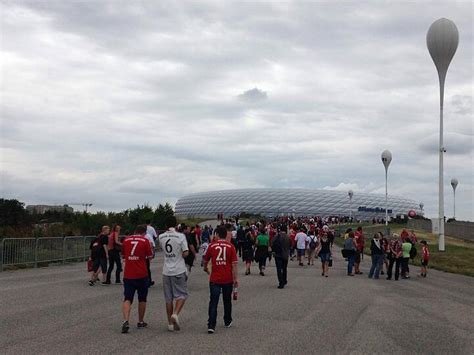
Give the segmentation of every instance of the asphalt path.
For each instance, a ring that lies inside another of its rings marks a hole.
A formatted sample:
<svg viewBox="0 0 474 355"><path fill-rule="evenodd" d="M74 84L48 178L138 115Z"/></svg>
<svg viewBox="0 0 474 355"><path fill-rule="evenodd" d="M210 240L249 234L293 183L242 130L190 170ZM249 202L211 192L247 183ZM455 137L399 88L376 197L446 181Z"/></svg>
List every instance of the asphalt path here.
<svg viewBox="0 0 474 355"><path fill-rule="evenodd" d="M136 304L133 305L130 334L120 334L122 319L121 311L122 287L117 285L89 287L87 283L86 264L81 263L37 269L0 272L0 354L43 353L158 353L162 354L189 353L211 354L234 353L266 354L301 353L389 353L474 354L474 278L430 270L426 279L414 276L419 269L412 267L412 279L396 281L367 279L368 257L363 262L364 275L353 277L346 276L344 259L336 252L329 278L321 278L320 265L299 267L296 262L290 262L288 288L277 290L276 273L273 260L268 266L264 277L258 275L257 267L253 266L251 275L245 277L242 263L240 269L239 299L233 303L234 326L229 329L223 327L223 304L219 305L218 323L215 334L207 335L208 277L198 266L191 273L188 285L190 296L181 315L182 331L168 333L161 283L162 260L160 255L152 262L152 270L157 284L150 289L146 318L149 328L139 330L134 327L137 320Z"/></svg>

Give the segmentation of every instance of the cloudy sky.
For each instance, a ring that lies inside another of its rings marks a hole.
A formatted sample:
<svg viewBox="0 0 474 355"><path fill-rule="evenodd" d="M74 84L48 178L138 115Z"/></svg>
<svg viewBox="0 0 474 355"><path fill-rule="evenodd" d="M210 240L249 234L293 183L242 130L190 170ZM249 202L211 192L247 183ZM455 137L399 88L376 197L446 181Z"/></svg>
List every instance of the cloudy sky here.
<svg viewBox="0 0 474 355"><path fill-rule="evenodd" d="M449 184L452 177L458 177L457 218L474 220L474 158L472 100L473 92L473 6L471 1L374 1L259 3L251 2L121 1L1 1L1 75L0 196L26 202L55 204L90 202L99 210L119 210L145 203L175 202L179 197L194 192L245 187L301 187L384 193L384 169L379 156L384 149L392 150L393 160L389 170L389 193L424 202L428 216L437 214L438 176L439 95L436 70L426 47L426 33L431 23L442 16L455 21L460 33L460 43L447 75L445 106L445 176L446 216L452 216L452 190Z"/></svg>

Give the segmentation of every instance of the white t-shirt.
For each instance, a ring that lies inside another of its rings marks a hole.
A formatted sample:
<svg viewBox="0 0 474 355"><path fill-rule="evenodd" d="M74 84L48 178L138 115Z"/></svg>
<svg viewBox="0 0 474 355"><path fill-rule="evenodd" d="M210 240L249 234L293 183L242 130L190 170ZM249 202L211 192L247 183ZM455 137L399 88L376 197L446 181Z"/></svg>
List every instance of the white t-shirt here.
<svg viewBox="0 0 474 355"><path fill-rule="evenodd" d="M156 231L153 226L149 225L147 225L147 228L146 233L148 239L150 239L148 236L153 240L153 247L155 244L155 242L154 242L157 237L157 235Z"/></svg>
<svg viewBox="0 0 474 355"><path fill-rule="evenodd" d="M145 234L146 239L149 241L153 249L155 249L155 242L152 236L153 235L151 235L147 233L148 234Z"/></svg>
<svg viewBox="0 0 474 355"><path fill-rule="evenodd" d="M183 233L176 232L174 228L170 228L168 231L162 234L158 237L161 248L164 252L164 256L163 275L170 276L174 276L179 275L186 272L186 268L184 258L182 257L182 253L188 250L188 246L186 237Z"/></svg>
<svg viewBox="0 0 474 355"><path fill-rule="evenodd" d="M299 232L298 234L297 232L295 239L297 243L297 249L306 249L306 245L307 235L303 232Z"/></svg>

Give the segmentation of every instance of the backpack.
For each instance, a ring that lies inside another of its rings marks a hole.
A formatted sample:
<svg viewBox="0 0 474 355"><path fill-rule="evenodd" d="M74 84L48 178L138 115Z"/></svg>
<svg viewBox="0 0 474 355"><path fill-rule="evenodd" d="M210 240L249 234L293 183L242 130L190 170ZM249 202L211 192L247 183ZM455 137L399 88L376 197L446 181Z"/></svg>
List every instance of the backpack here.
<svg viewBox="0 0 474 355"><path fill-rule="evenodd" d="M415 258L417 254L417 250L414 244L412 244L412 246L410 250L410 258L413 259Z"/></svg>
<svg viewBox="0 0 474 355"><path fill-rule="evenodd" d="M316 236L312 236L314 237L309 239L311 239L309 245L310 250L314 250L316 249L318 244L317 239L317 237Z"/></svg>
<svg viewBox="0 0 474 355"><path fill-rule="evenodd" d="M281 237L279 233L273 240L271 246L271 248L274 253L278 255L281 255L282 252Z"/></svg>

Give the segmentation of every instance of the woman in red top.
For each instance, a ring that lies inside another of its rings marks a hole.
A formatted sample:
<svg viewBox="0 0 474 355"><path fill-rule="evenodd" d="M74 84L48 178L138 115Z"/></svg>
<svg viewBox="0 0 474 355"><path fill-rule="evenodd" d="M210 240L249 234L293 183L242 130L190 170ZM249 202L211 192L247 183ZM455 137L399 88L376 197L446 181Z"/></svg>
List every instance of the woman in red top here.
<svg viewBox="0 0 474 355"><path fill-rule="evenodd" d="M427 275L427 268L430 256L430 253L427 244L428 243L424 240L423 239L420 243L422 246L422 251L421 270L421 275L422 277L426 277Z"/></svg>

